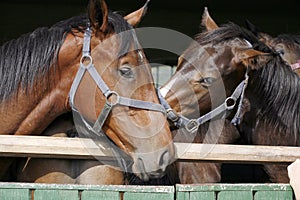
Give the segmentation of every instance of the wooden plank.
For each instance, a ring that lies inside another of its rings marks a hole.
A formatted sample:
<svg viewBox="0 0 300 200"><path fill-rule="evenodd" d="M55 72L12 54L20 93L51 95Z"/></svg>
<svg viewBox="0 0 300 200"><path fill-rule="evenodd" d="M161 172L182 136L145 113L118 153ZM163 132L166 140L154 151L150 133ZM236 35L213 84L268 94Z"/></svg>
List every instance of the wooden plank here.
<svg viewBox="0 0 300 200"><path fill-rule="evenodd" d="M26 157L53 158L76 159L95 159L95 157L102 160L107 160L114 159L112 152L107 148L99 147L92 139L74 138L62 138L52 137L30 136L16 136L0 135L0 156L7 157ZM242 145L205 144L175 143L177 151L177 157L179 161L186 161L193 162L198 161L209 162L214 161L212 162L251 163L280 163L284 162L289 163L294 161L298 158L300 158L300 147L266 146Z"/></svg>
<svg viewBox="0 0 300 200"><path fill-rule="evenodd" d="M121 195L123 200L138 200L136 199L155 200L157 199L162 200L173 200L174 198L175 188L172 186L152 186L130 185L91 185L57 184L46 184L24 183L0 183L0 200L4 199L11 200L31 200L30 191L34 191L33 195L35 200L56 200L60 199L77 200L91 200L95 199L112 200L121 199ZM6 196L2 195L3 192ZM6 197L8 198L1 198Z"/></svg>
<svg viewBox="0 0 300 200"><path fill-rule="evenodd" d="M172 193L154 193L156 192L150 193L132 192L126 192L125 191L123 200L174 200L174 194Z"/></svg>
<svg viewBox="0 0 300 200"><path fill-rule="evenodd" d="M257 191L256 193L255 191L254 198L256 200L292 200L293 198L293 192L291 191Z"/></svg>
<svg viewBox="0 0 300 200"><path fill-rule="evenodd" d="M95 199L100 200L115 200L120 198L120 193L117 191L102 191L92 190L94 191L87 190L83 190L81 194L81 200L91 200Z"/></svg>
<svg viewBox="0 0 300 200"><path fill-rule="evenodd" d="M31 199L30 194L30 190L28 189L18 189L12 188L14 189L6 188L2 189L1 187L0 192L0 199L7 200L29 200Z"/></svg>
<svg viewBox="0 0 300 200"><path fill-rule="evenodd" d="M208 191L205 191L201 192L190 192L190 196L189 200L197 200L201 199L206 200L215 200L217 199L216 194L216 192L212 191L206 192Z"/></svg>
<svg viewBox="0 0 300 200"><path fill-rule="evenodd" d="M300 147L294 147L272 146L244 145L234 145L212 144L197 144L179 143L175 143L177 151L178 159L184 161L212 161L216 162L243 163L256 163L254 164L263 163L280 163L284 162L289 163L294 161L298 158L300 158Z"/></svg>
<svg viewBox="0 0 300 200"><path fill-rule="evenodd" d="M66 200L64 199L73 200L79 200L79 194L77 190L68 190L58 189L52 190L42 189L38 189L34 191L34 200Z"/></svg>
<svg viewBox="0 0 300 200"><path fill-rule="evenodd" d="M208 200L237 200L241 199L246 200L277 200L281 199L288 200L293 200L293 191L290 185L286 184L203 184L187 185L177 184L176 187L177 200L181 200L181 196L185 200L207 199Z"/></svg>
<svg viewBox="0 0 300 200"><path fill-rule="evenodd" d="M0 156L7 157L22 157L45 158L56 158L79 159L95 159L95 155L98 158L108 160L114 157L109 149L104 150L104 149L96 145L94 141L90 139L76 138L50 137L34 136L18 136L0 135Z"/></svg>
<svg viewBox="0 0 300 200"><path fill-rule="evenodd" d="M254 199L251 197L253 197L252 195L252 191L220 191L219 193L218 191L217 198L215 199L222 200L250 200Z"/></svg>
<svg viewBox="0 0 300 200"><path fill-rule="evenodd" d="M293 191L290 185L288 184L195 184L191 185L185 184L177 184L176 187L176 192L188 192L209 191L220 191L224 190L231 191Z"/></svg>

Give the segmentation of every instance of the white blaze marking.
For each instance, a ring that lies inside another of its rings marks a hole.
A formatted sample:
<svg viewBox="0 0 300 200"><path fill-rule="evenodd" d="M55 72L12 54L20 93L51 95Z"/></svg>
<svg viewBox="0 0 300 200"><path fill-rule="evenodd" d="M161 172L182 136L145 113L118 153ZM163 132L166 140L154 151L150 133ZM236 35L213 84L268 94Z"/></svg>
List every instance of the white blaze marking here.
<svg viewBox="0 0 300 200"><path fill-rule="evenodd" d="M170 90L174 84L176 80L176 78L173 79L166 85L164 87L160 89L161 94L165 99L165 97Z"/></svg>

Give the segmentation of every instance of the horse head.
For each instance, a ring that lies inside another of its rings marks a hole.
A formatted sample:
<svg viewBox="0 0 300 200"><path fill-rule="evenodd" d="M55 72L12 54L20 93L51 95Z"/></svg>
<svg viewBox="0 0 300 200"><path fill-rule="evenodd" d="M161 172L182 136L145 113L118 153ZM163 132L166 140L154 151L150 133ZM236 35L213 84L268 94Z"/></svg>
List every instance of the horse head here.
<svg viewBox="0 0 300 200"><path fill-rule="evenodd" d="M38 28L34 33L26 35L15 41L9 42L1 47L1 56L6 56L6 51L11 54L10 58L17 58L15 63L7 63L7 59L1 63L2 73L11 73L7 78L2 80L1 85L2 90L1 105L7 109L1 109L0 116L8 116L5 121L1 123L1 134L39 134L58 116L72 110L77 114L74 120L82 126L84 131L113 142L117 147L133 159L132 172L145 180L151 177L159 177L163 175L168 164L173 161L175 153L171 135L166 118L164 108L160 105L153 82L150 66L139 44L133 27L138 24L146 11L148 2L140 9L124 17L114 12L109 11L104 0L90 0L88 8L88 14L78 16L59 22L50 28ZM13 81L17 82L9 85L9 90L5 89L5 84ZM12 69L17 71L11 74ZM8 113L17 113L12 116ZM10 97L15 97L14 102Z"/></svg>
<svg viewBox="0 0 300 200"><path fill-rule="evenodd" d="M186 51L179 58L176 72L161 89L162 93L173 109L185 116L194 118L199 116L199 111L203 114L207 113L217 106L224 102L226 98L237 86L244 78L247 67L239 67L245 64L243 61L256 55L251 42L257 39L240 27L232 23L226 24L220 27L215 23L208 13L206 8L203 15L202 24L207 30L196 36L196 42L192 43Z"/></svg>

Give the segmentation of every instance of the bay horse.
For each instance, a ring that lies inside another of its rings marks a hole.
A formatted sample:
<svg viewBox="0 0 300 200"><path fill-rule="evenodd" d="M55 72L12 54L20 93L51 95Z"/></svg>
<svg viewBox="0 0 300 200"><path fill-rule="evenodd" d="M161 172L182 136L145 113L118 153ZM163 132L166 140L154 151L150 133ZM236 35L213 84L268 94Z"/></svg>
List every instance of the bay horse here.
<svg viewBox="0 0 300 200"><path fill-rule="evenodd" d="M176 72L160 90L162 94L173 110L179 114L189 118L198 118L200 114L205 116L224 102L227 96L231 95L244 78L246 70L239 66L244 58L252 57L256 52L251 44L258 41L256 37L247 31L234 24L228 24L219 28L209 15L206 8L202 18L202 24L208 29L195 37L196 43L191 44L185 52L179 58ZM238 130L234 127L228 119L224 120L224 115L220 115L203 124L198 124L199 128L197 133L193 141L191 141L189 134L193 134L180 129L174 140L178 142L215 143L234 143L240 136ZM212 183L221 181L221 163L198 163L176 162L180 183L186 184L197 183ZM226 114L227 109L223 110ZM239 52L243 49L243 53ZM213 103L210 99L214 99ZM230 103L236 104L234 101Z"/></svg>
<svg viewBox="0 0 300 200"><path fill-rule="evenodd" d="M73 17L64 21L59 22L50 28L40 28L15 40L10 41L2 45L0 49L0 80L0 116L2 120L0 124L0 134L21 135L40 135L55 118L63 114L73 111L77 116L75 122L80 123L80 131L113 143L120 151L125 153L131 160L131 171L145 181L151 177L159 177L163 175L167 166L174 158L174 148L171 135L165 115L165 111L159 103L148 62L139 46L136 36L132 28L139 20L144 13L144 9L132 13L123 18L119 14L109 11L106 4L103 0L90 0L87 14ZM113 182L108 175L102 176L106 173L120 175L114 168L107 168L103 165L102 171L98 171L98 177L104 176L98 184L117 184L121 181ZM6 176L14 159L2 160L0 166L1 180L10 180ZM68 174L72 177L81 173L82 169L78 169ZM72 163L60 168L64 171L68 171ZM50 176L40 182L51 182ZM29 170L30 166L26 165L24 169ZM37 169L31 173L40 173ZM45 162L44 167L48 167ZM81 183L79 178L77 183ZM42 176L44 172L40 172Z"/></svg>

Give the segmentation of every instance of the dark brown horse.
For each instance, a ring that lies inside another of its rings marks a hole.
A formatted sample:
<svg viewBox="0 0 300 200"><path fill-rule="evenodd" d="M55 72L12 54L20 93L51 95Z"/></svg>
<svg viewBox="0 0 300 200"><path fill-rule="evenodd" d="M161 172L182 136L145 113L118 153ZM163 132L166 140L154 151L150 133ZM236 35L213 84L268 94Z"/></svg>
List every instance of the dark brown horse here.
<svg viewBox="0 0 300 200"><path fill-rule="evenodd" d="M241 130L250 135L250 143L260 145L283 146L300 146L299 135L299 114L298 112L300 108L299 97L299 86L300 82L299 77L282 59L276 52L270 54L266 60L265 56L259 56L257 59L248 61L250 68L257 69L250 72L249 86L246 92L246 96L250 103L251 109L245 114L243 123L241 125ZM287 164L277 165L264 164L264 167L270 178L270 182L281 182L288 183L289 181L286 168Z"/></svg>
<svg viewBox="0 0 300 200"><path fill-rule="evenodd" d="M261 29L250 22L246 20L246 25L248 29L254 33L260 40L272 48L276 51L280 53L281 57L290 65L291 65L295 72L299 75L300 75L300 35L292 34L281 34L275 37L272 37L271 35L261 31Z"/></svg>
<svg viewBox="0 0 300 200"><path fill-rule="evenodd" d="M175 111L189 118L196 118L200 115L204 115L224 103L226 97L231 94L244 78L246 69L240 66L243 60L257 54L250 43L258 42L256 37L238 26L233 24L228 24L219 28L216 24L210 17L206 9L202 21L207 30L200 34L195 38L197 42L191 45L183 54L179 59L178 66L176 72L161 89L162 94ZM197 133L192 141L190 134L183 130L179 129L179 133L174 136L176 142L186 142L209 143L215 144L218 143L234 143L239 137L238 130L227 120L222 119L227 110L224 110L223 114L204 124L201 124ZM181 183L197 183L220 182L221 178L221 164L211 163L195 163L177 162L177 168Z"/></svg>
<svg viewBox="0 0 300 200"><path fill-rule="evenodd" d="M249 100L251 107L241 104L247 109L241 124L240 129L250 135L251 140L250 144L271 145L299 146L299 112L300 107L299 94L299 77L294 73L289 65L281 58L279 53L272 50L258 40L254 35L238 26L233 24L229 24L219 27L213 27L207 32L202 33L198 36L200 47L198 53L195 47L191 48L192 52L190 57L195 57L203 61L198 66L194 63L190 64L187 59L181 59L183 63L174 76L166 85L166 97L178 112L194 115L193 110L188 108L195 106L201 105L200 98L194 98L194 100L186 93L187 87L197 95L202 94L209 94L208 89L214 86L218 81L223 80L226 90L232 93L239 82L243 80L245 71L248 71L249 81L245 96ZM266 165L265 166L272 182L288 182L286 169L286 165ZM214 68L217 68L221 76L215 78L212 73ZM180 177L184 178L186 171L184 163L180 172ZM211 109L210 104L202 104L201 109ZM198 169L194 167L191 174L194 176ZM226 79L231 79L232 82L227 82ZM190 107L184 107L188 103Z"/></svg>
<svg viewBox="0 0 300 200"><path fill-rule="evenodd" d="M0 63L1 74L0 93L0 100L1 134L22 135L40 135L55 118L72 110L77 116L75 122L80 123L83 132L93 134L97 138L106 138L106 141L112 141L117 148L129 156L133 163L131 167L132 172L146 181L150 177L160 177L165 171L167 165L173 160L174 152L171 135L162 107L159 103L153 83L149 65L139 45L132 27L137 24L144 13L144 8L130 14L124 18L117 14L108 10L105 2L101 0L91 0L88 9L88 15L77 16L58 23L50 28L40 28L15 40L10 41L1 46ZM30 161L24 166L23 173L34 174L34 178L28 178L29 181L36 180L43 182L57 182L56 176L51 180L51 175L42 177L48 172L54 169L43 170L50 166L45 162L41 168ZM66 171L71 180L66 182L74 182L81 183L80 174L91 169L96 163L87 163L73 171L68 169L76 163L75 161L62 166L58 166L58 174ZM120 174L113 168L108 168L104 165L97 172L100 179L98 183L120 183ZM1 162L1 180L7 180L5 176L10 168L11 163L5 160ZM118 181L114 181L108 176L102 176L106 173L119 176ZM18 179L26 181L26 174ZM111 113L105 110L109 110L113 106Z"/></svg>

